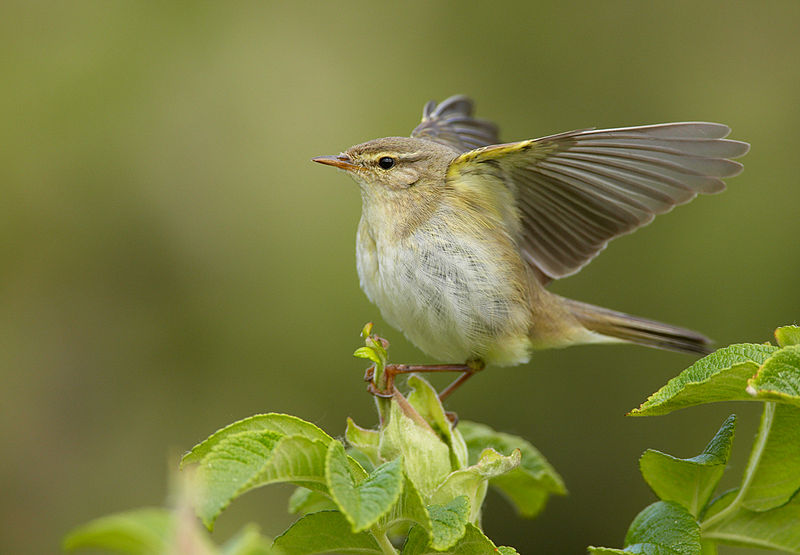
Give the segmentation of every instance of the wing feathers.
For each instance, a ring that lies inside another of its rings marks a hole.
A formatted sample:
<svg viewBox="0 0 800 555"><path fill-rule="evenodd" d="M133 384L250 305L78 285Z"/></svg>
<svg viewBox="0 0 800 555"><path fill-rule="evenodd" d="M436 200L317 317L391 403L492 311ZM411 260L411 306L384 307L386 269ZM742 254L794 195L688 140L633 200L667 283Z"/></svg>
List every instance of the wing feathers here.
<svg viewBox="0 0 800 555"><path fill-rule="evenodd" d="M634 135L621 135L610 139L604 136L594 136L588 135L580 141L595 148L605 147L618 148L628 148L657 151L675 154L681 154L706 157L734 158L747 153L747 144L743 142L724 139L707 139L685 138L662 139L654 138L641 138Z"/></svg>
<svg viewBox="0 0 800 555"><path fill-rule="evenodd" d="M580 160L558 157L554 157L552 162L566 168L571 168L595 176L597 180L602 180L610 187L614 187L629 194L651 210L658 213L671 207L675 198L681 194L679 190L686 191L686 202L696 195L683 186L677 186L675 191L669 194L655 187L645 178L635 173L628 171L621 171L611 166L601 166L586 163ZM671 184L667 182L661 185L666 187Z"/></svg>
<svg viewBox="0 0 800 555"><path fill-rule="evenodd" d="M669 194L669 189L679 189L691 191L705 188L704 192L718 192L724 189L724 183L716 177L671 172L665 167L655 168L647 164L642 164L629 159L625 160L566 152L561 154L559 158L584 161L590 165L600 168L612 168L643 177Z"/></svg>
<svg viewBox="0 0 800 555"><path fill-rule="evenodd" d="M424 106L422 122L412 131L411 136L440 143L455 149L459 152L463 152L489 145L499 143L497 125L490 122L472 117L473 109L473 101L467 97L460 94L449 98L438 104L434 101L430 101Z"/></svg>
<svg viewBox="0 0 800 555"><path fill-rule="evenodd" d="M721 139L729 135L731 130L727 125L707 122L678 122L672 123L604 129L598 130L592 129L585 133L589 135L605 135L632 134L645 137L686 138L698 138Z"/></svg>
<svg viewBox="0 0 800 555"><path fill-rule="evenodd" d="M546 281L575 273L601 251L609 240L649 223L655 216L691 200L699 193L716 193L726 188L723 179L740 173L743 165L729 159L744 155L750 147L747 143L724 139L731 132L727 126L714 123L690 122L598 130L591 129L563 133L535 140L481 148L464 153L453 161L448 171L448 181L456 184L462 175L485 173L497 178L516 194L522 230L519 244L523 255ZM454 106L464 106L449 98L450 105L431 108L431 116L439 110L443 114ZM474 136L470 126L463 130L464 136Z"/></svg>

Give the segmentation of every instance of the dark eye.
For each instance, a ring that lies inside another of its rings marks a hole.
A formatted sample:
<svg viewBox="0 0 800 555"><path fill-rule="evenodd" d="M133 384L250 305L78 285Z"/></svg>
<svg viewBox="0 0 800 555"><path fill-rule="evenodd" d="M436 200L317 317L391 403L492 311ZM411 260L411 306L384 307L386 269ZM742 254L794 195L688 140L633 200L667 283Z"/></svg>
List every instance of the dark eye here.
<svg viewBox="0 0 800 555"><path fill-rule="evenodd" d="M382 169L387 170L393 167L395 163L395 162L394 158L390 157L383 157L379 159L378 164Z"/></svg>

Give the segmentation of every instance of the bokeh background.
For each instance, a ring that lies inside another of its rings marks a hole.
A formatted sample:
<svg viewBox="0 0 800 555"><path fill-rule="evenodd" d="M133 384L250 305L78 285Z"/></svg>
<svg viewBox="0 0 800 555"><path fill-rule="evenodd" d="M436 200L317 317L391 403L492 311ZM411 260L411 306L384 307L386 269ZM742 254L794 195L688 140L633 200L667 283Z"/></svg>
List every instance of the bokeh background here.
<svg viewBox="0 0 800 555"><path fill-rule="evenodd" d="M499 122L507 141L573 129L690 120L721 121L754 147L726 193L699 199L612 245L581 274L552 286L560 294L701 330L722 343L770 340L772 328L800 318L800 180L797 162L800 145L800 2L631 2L380 3L366 2L308 3L4 2L0 8L0 446L0 553L57 553L61 536L74 526L110 512L163 503L179 454L221 426L258 412L277 411L298 415L340 434L349 415L365 426L375 422L374 406L361 381L364 362L351 358L361 326L370 319L391 341L394 361L421 362L429 360L384 323L359 290L354 263L354 235L361 208L357 188L346 176L308 161L378 136L405 135L417 124L424 102L463 92L476 98L479 115ZM697 455L729 412L741 416L728 484L740 478L760 407L745 403L694 408L660 418L630 419L623 415L693 361L688 356L619 345L543 352L522 368L490 369L463 388L448 405L460 415L530 439L563 475L571 495L553 500L539 520L520 520L497 495L489 497L484 524L489 537L527 553L583 553L587 544L621 546L628 523L653 497L638 473L637 458L649 446L681 456ZM284 509L291 488L271 487L249 494L221 516L214 536L223 540L245 521L256 520L267 534L279 534L293 519Z"/></svg>

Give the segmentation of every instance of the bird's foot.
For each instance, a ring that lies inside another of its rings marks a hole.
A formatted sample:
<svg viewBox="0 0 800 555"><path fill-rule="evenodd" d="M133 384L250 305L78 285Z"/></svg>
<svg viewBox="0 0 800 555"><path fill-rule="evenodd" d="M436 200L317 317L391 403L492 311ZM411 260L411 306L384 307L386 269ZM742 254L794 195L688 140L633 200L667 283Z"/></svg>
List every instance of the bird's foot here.
<svg viewBox="0 0 800 555"><path fill-rule="evenodd" d="M479 359L472 359L463 364L443 364L421 365L390 364L386 365L384 372L386 383L384 389L379 390L374 383L375 366L370 366L365 373L364 380L369 382L368 391L375 396L383 398L389 398L393 396L394 390L394 380L397 375L418 372L422 373L445 372L459 372L463 374L438 394L440 401L448 397L470 377L485 367L485 363Z"/></svg>

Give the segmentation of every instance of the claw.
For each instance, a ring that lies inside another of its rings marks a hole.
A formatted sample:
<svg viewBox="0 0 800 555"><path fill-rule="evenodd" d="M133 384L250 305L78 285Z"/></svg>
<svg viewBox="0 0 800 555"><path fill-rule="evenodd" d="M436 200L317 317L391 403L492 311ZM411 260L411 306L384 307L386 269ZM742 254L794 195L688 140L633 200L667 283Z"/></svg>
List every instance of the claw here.
<svg viewBox="0 0 800 555"><path fill-rule="evenodd" d="M452 428L455 428L459 421L459 417L458 417L457 413L451 411L447 411L446 410L445 415L450 422Z"/></svg>
<svg viewBox="0 0 800 555"><path fill-rule="evenodd" d="M382 392L377 389L373 383L369 383L367 386L367 391L373 395L373 396L386 399L394 397L394 392Z"/></svg>
<svg viewBox="0 0 800 555"><path fill-rule="evenodd" d="M375 367L375 365L369 366L366 370L364 377L364 381L367 382L372 381L374 377Z"/></svg>

